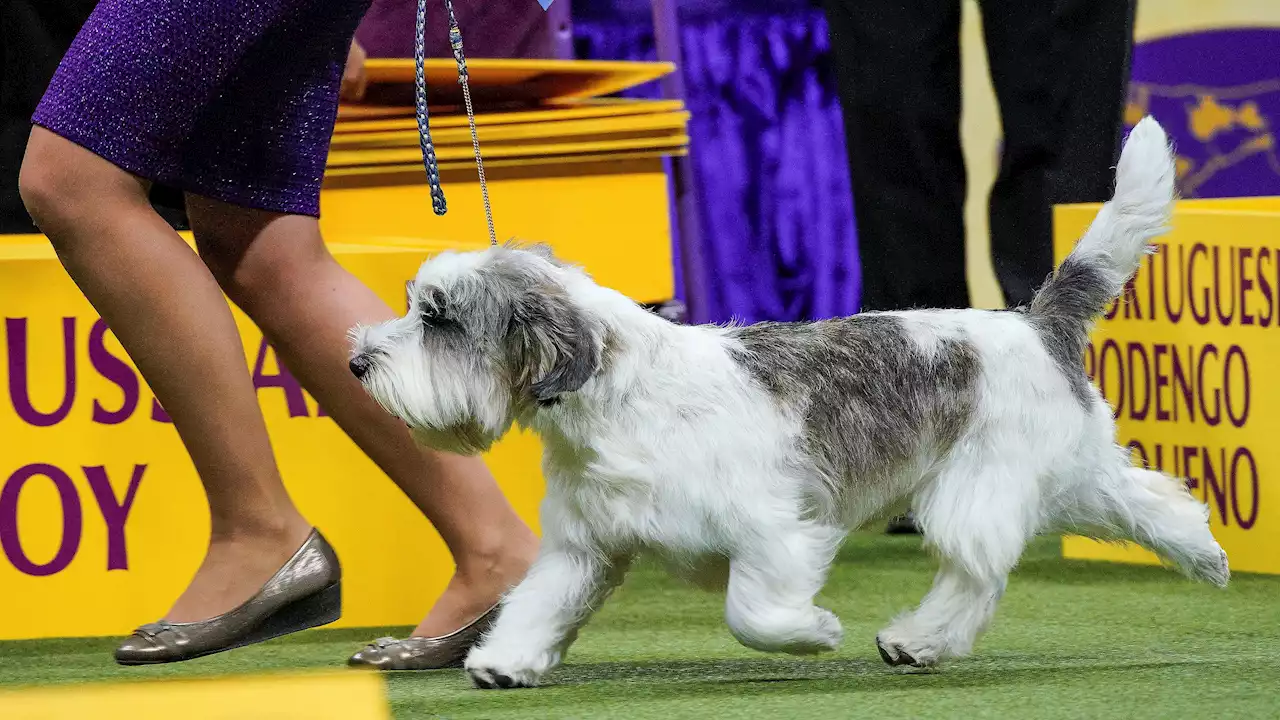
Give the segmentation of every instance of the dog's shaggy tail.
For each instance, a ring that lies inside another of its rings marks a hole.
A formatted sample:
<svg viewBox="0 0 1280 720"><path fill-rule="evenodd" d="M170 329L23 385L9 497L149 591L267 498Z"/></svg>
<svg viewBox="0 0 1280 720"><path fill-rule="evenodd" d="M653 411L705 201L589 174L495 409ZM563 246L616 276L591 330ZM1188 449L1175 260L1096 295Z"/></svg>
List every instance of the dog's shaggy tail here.
<svg viewBox="0 0 1280 720"><path fill-rule="evenodd" d="M1165 130L1149 115L1138 123L1125 142L1117 168L1115 192L1111 200L1103 205L1092 224L1054 274L1038 291L1031 304L1030 313L1056 342L1070 344L1072 357L1080 358L1093 320L1104 311L1105 307L1122 293L1128 280L1139 269L1143 256L1151 250L1150 241L1166 231L1175 199L1175 170L1174 159Z"/></svg>

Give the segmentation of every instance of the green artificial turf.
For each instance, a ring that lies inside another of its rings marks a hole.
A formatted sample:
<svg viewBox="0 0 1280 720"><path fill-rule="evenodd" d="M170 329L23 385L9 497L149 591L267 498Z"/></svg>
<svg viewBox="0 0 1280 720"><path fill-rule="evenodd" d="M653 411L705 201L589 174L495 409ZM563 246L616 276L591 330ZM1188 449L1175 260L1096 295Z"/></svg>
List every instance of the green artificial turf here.
<svg viewBox="0 0 1280 720"><path fill-rule="evenodd" d="M459 670L389 676L389 695L397 718L784 718L1207 718L1280 717L1280 578L1237 575L1227 591L1197 585L1163 569L1063 561L1056 541L1047 538L1032 545L1012 580L994 623L971 656L934 672L898 672L881 664L872 639L894 614L916 603L930 585L934 566L914 538L856 535L847 543L822 599L845 623L845 645L837 653L804 659L760 654L736 645L721 622L721 596L687 588L648 564L639 567L583 632L564 665L540 690L474 691ZM0 684L21 685L222 674L341 666L349 654L375 635L405 633L399 629L318 631L180 665L129 669L112 665L110 640L67 640L0 643Z"/></svg>

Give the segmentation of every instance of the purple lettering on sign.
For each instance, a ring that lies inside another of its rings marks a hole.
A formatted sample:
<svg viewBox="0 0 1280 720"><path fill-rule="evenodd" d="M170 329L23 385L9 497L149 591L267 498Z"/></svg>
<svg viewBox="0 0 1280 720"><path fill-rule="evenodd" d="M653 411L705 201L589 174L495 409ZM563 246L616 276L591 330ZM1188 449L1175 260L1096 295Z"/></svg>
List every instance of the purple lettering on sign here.
<svg viewBox="0 0 1280 720"><path fill-rule="evenodd" d="M1174 403L1173 420L1178 421L1178 409L1179 405L1177 401L1180 392L1183 402L1182 406L1186 408L1191 422L1195 421L1195 408L1193 387L1189 380L1189 373L1185 370L1180 358L1180 354L1174 347L1170 352L1172 359L1172 386L1174 393Z"/></svg>
<svg viewBox="0 0 1280 720"><path fill-rule="evenodd" d="M1197 243L1192 246L1188 262L1186 276L1187 294L1189 298L1192 316L1199 325L1208 325L1211 315L1211 309L1208 287L1203 288L1201 296L1202 308L1197 306L1194 290L1195 286L1194 277L1196 268L1195 263L1197 255L1208 256L1208 249L1203 243Z"/></svg>
<svg viewBox="0 0 1280 720"><path fill-rule="evenodd" d="M1147 380L1150 375L1150 363L1145 349L1140 343L1132 342L1128 344L1128 373L1130 417L1136 420L1145 420L1150 409L1152 391ZM1138 388L1142 388L1142 403L1139 407L1138 392ZM1138 374L1138 362L1139 358L1141 362L1141 375ZM1156 388L1158 392L1160 386L1158 377Z"/></svg>
<svg viewBox="0 0 1280 720"><path fill-rule="evenodd" d="M1167 344L1161 343L1155 345L1153 349L1154 353L1155 399L1156 417L1157 421L1168 421L1172 417L1164 405L1164 394L1161 390L1169 386L1169 378L1163 369L1161 360L1168 354L1169 349ZM1174 418L1176 420L1176 402L1173 406L1175 411Z"/></svg>
<svg viewBox="0 0 1280 720"><path fill-rule="evenodd" d="M1218 355L1218 351L1215 345L1211 343L1201 348L1197 370L1197 384L1201 414L1207 424L1211 426L1217 426L1221 419L1221 390L1216 388L1213 392L1213 411L1212 414L1204 402L1209 394L1205 391L1204 374L1206 358L1210 353L1216 359Z"/></svg>
<svg viewBox="0 0 1280 720"><path fill-rule="evenodd" d="M1241 325L1255 325L1255 317L1248 312L1247 299L1249 291L1254 285L1254 281L1246 273L1246 261L1252 257L1252 249L1247 247L1238 249L1239 298L1240 315Z"/></svg>
<svg viewBox="0 0 1280 720"><path fill-rule="evenodd" d="M158 399L153 400L151 417L153 421L169 424L172 424L172 420L160 404Z"/></svg>
<svg viewBox="0 0 1280 720"><path fill-rule="evenodd" d="M1272 286L1265 273L1263 263L1264 258L1269 261L1273 258L1271 248L1258 248L1258 268L1257 281L1261 294L1265 301L1264 305L1266 316L1259 315L1258 323L1263 326L1270 326L1274 317L1275 312Z"/></svg>
<svg viewBox="0 0 1280 720"><path fill-rule="evenodd" d="M6 318L7 348L8 354L9 392L12 405L21 419L28 424L39 427L49 427L57 424L67 417L73 406L76 389L76 357L75 340L76 317L67 317L62 319L64 355L64 385L63 398L58 408L51 413L43 413L33 407L29 392L27 318Z"/></svg>
<svg viewBox="0 0 1280 720"><path fill-rule="evenodd" d="M0 493L0 547L12 565L23 574L40 577L52 575L61 571L69 565L79 549L82 531L82 511L77 491L71 479L59 468L45 464L33 464L22 467L9 477ZM30 479L37 476L44 476L53 482L61 500L63 520L62 540L57 553L47 564L36 564L28 558L21 545L17 524L18 499L22 489Z"/></svg>
<svg viewBox="0 0 1280 720"><path fill-rule="evenodd" d="M1215 246L1212 250L1213 282L1213 293L1215 312L1220 324L1224 326L1230 326L1235 315L1236 307L1234 264L1229 259L1225 262L1228 277L1226 282L1227 298L1231 300L1230 309L1224 313L1221 292L1224 287L1220 271L1220 264L1219 260L1220 248ZM1229 255L1232 250L1228 249Z"/></svg>
<svg viewBox="0 0 1280 720"><path fill-rule="evenodd" d="M1104 342L1099 355L1099 361L1098 386L1106 398L1106 375L1108 351L1114 354L1116 371L1115 375L1118 379L1118 386L1115 396L1113 417L1118 418L1123 412L1125 405L1125 381L1122 352L1116 341L1111 338Z"/></svg>
<svg viewBox="0 0 1280 720"><path fill-rule="evenodd" d="M264 373L264 366L270 347L264 337L260 345L253 373L253 385L255 389L278 388L284 392L288 411L290 417L309 417L305 396L300 385L282 364L279 364L279 373L274 375Z"/></svg>
<svg viewBox="0 0 1280 720"><path fill-rule="evenodd" d="M95 423L111 425L122 423L134 414L140 399L140 386L138 378L129 365L123 360L109 352L106 346L106 334L109 330L105 322L100 319L91 328L88 341L88 357L93 367L101 376L121 389L123 396L119 409L112 411L105 409L96 398L93 402L92 418Z"/></svg>
<svg viewBox="0 0 1280 720"><path fill-rule="evenodd" d="M1180 292L1177 309L1174 310L1169 294L1172 287L1182 291L1184 285L1185 269L1185 247L1178 246L1178 266L1180 277L1173 283L1169 282L1168 270L1171 263L1170 258L1171 253L1168 247L1164 246L1161 253L1164 258L1163 269L1163 289L1166 313L1171 323L1175 324L1179 322L1183 314L1186 298L1186 292Z"/></svg>
<svg viewBox="0 0 1280 720"><path fill-rule="evenodd" d="M1224 363L1224 396L1227 415L1232 425L1238 428L1243 427L1247 421L1251 402L1251 383L1247 360L1242 349L1237 345L1232 345L1228 349ZM1232 397L1232 376L1233 358L1237 360L1243 380L1243 406L1237 413Z"/></svg>
<svg viewBox="0 0 1280 720"><path fill-rule="evenodd" d="M1227 524L1227 494L1229 486L1229 479L1223 474L1221 483L1219 479L1219 470L1226 471L1225 449L1220 450L1221 461L1219 465L1219 469L1215 469L1208 448L1204 448L1202 456L1203 484L1206 504L1211 494L1218 509L1220 521L1225 525Z"/></svg>
<svg viewBox="0 0 1280 720"><path fill-rule="evenodd" d="M1156 278L1155 269L1156 257L1154 253L1147 256L1147 266L1149 281L1147 282L1148 292L1148 305L1149 309L1148 319L1155 321L1158 315L1155 290L1156 286Z"/></svg>
<svg viewBox="0 0 1280 720"><path fill-rule="evenodd" d="M1259 512L1259 483L1256 463L1250 451L1244 447L1239 447L1232 458L1231 467L1231 495L1232 513L1241 529L1250 530L1256 522ZM1240 499L1239 484L1240 473L1239 466L1242 460L1247 461L1249 468L1249 478L1251 486L1251 502L1250 511L1247 518L1241 515L1239 503Z"/></svg>
<svg viewBox="0 0 1280 720"><path fill-rule="evenodd" d="M107 570L128 570L128 563L125 525L147 465L136 465L133 470L130 481L122 500L117 501L105 467L93 466L83 468L87 481L95 496L107 528Z"/></svg>

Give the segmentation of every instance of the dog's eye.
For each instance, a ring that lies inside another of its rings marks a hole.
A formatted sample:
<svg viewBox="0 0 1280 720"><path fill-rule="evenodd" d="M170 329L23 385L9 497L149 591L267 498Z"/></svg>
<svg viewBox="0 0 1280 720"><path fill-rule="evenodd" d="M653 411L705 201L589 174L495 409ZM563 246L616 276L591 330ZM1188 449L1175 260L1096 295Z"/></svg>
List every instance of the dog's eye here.
<svg viewBox="0 0 1280 720"><path fill-rule="evenodd" d="M445 297L443 291L437 288L433 288L427 294L420 306L420 316L423 324L429 326L436 326L445 322Z"/></svg>
<svg viewBox="0 0 1280 720"><path fill-rule="evenodd" d="M427 326L435 326L441 324L445 319L442 312L439 309L428 306L424 306L421 310L420 317L423 324Z"/></svg>

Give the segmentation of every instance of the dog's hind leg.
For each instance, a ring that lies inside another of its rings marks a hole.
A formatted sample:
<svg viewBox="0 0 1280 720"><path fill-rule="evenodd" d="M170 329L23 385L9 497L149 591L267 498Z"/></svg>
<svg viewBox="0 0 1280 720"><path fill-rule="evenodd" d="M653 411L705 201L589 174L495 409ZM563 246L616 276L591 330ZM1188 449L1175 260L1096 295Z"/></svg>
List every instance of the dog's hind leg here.
<svg viewBox="0 0 1280 720"><path fill-rule="evenodd" d="M842 530L797 521L788 529L768 528L768 532L750 533L752 540L737 548L731 559L726 605L726 621L734 637L745 646L762 651L809 654L835 649L841 641L843 632L839 619L829 611L814 605L814 598L824 584L828 570L844 534Z"/></svg>
<svg viewBox="0 0 1280 720"><path fill-rule="evenodd" d="M559 664L567 647L575 640L578 630L610 592L621 582L630 563L626 557L609 563L593 553L576 551L559 546L552 540L544 538L543 548L523 581L516 586L504 600L498 617L492 629L468 655L464 665L476 686L483 688L535 687L544 675Z"/></svg>
<svg viewBox="0 0 1280 720"><path fill-rule="evenodd" d="M953 468L944 470L916 503L916 519L928 545L935 549L942 562L933 586L916 610L897 618L875 638L882 658L891 665L931 666L946 658L966 655L992 617L1005 588L1008 575L1017 562L1034 530L1038 494L1034 481L1026 481L1007 471L978 465L980 469L969 473Z"/></svg>
<svg viewBox="0 0 1280 720"><path fill-rule="evenodd" d="M1077 490L1075 520L1084 527L1074 528L1101 539L1122 539L1131 540L1162 557L1190 577L1222 587L1227 585L1230 573L1227 556L1211 533L1208 521L1209 508L1191 495L1183 481L1156 471L1127 466L1100 471L1095 482L1088 483Z"/></svg>

